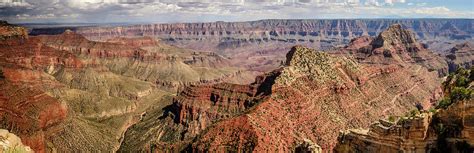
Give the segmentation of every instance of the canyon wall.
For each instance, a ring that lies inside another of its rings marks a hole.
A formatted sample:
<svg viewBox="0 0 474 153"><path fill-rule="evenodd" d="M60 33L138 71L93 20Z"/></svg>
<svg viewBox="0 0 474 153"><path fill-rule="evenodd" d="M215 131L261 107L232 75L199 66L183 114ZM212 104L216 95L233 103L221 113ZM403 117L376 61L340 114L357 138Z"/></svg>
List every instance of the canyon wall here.
<svg viewBox="0 0 474 153"><path fill-rule="evenodd" d="M474 20L468 19L342 19L326 20L309 19L305 20L264 20L244 22L226 22L192 23L160 24L149 24L125 26L101 27L79 27L74 30L91 40L105 40L117 37L126 37L149 36L159 38L165 41L172 42L183 45L195 46L191 48L207 47L205 49L219 50L234 47L238 47L247 43L266 43L275 41L286 42L306 42L313 43L336 42L342 43L363 35L374 36L390 26L397 23L403 25L404 28L414 31L418 39L437 39L441 38L452 39L472 39L474 32L472 25ZM33 29L30 34L34 35L45 34L49 33L47 29ZM205 42L207 45L197 45L196 42ZM218 43L213 45L208 45L210 43ZM56 32L51 28L53 34Z"/></svg>
<svg viewBox="0 0 474 153"><path fill-rule="evenodd" d="M221 22L197 23L151 24L116 26L71 27L71 29L91 40L105 41L112 38L119 37L136 37L147 36L160 39L165 43L181 47L203 51L215 52L226 57L232 58L231 63L233 65L257 71L268 72L278 67L285 58L286 51L295 45L302 45L307 47L316 48L324 50L349 43L351 39L363 36L376 36L391 25L396 23L401 24L403 28L413 31L416 38L426 44L426 47L434 51L443 51L454 46L454 43L459 43L462 41L473 41L474 32L473 25L474 20L470 19L339 19L329 20L307 19L305 20L264 20L244 22ZM67 28L58 29L56 28L33 28L30 35L49 34L54 34Z"/></svg>

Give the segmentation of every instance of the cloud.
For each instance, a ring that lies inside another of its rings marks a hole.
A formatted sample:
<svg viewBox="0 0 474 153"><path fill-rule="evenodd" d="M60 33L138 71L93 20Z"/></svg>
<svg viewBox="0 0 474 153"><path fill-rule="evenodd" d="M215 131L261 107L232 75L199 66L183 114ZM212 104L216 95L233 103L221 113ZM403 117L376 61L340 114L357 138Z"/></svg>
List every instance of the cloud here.
<svg viewBox="0 0 474 153"><path fill-rule="evenodd" d="M426 14L430 15L439 14L449 14L451 13L450 9L449 9L445 7L433 7L431 8L424 8L416 9L414 12L418 14Z"/></svg>
<svg viewBox="0 0 474 153"><path fill-rule="evenodd" d="M390 16L409 17L463 17L472 18L473 14L473 10L458 10L443 6L428 5L429 1L425 0L309 0L0 0L0 19L16 22L203 22L220 20L231 21L254 20L270 18L377 18Z"/></svg>
<svg viewBox="0 0 474 153"><path fill-rule="evenodd" d="M5 7L31 7L32 5L28 3L23 0L0 0L0 8Z"/></svg>

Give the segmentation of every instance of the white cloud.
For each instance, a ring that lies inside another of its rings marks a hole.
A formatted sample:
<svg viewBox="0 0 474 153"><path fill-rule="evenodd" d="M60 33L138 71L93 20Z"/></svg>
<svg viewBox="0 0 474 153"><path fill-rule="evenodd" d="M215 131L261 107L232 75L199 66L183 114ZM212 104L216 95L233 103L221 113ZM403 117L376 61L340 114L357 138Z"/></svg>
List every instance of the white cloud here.
<svg viewBox="0 0 474 153"><path fill-rule="evenodd" d="M418 3L415 5L422 7L422 6L426 6L428 4L426 3Z"/></svg>
<svg viewBox="0 0 474 153"><path fill-rule="evenodd" d="M44 21L67 22L123 22L128 21L133 22L137 21L144 22L190 22L223 20L228 21L255 20L269 18L366 18L391 17L446 17L473 18L473 11L450 10L449 8L444 6L428 7L427 2L420 1L394 0L28 0L22 1L0 0L0 18L19 22ZM24 5L28 7L19 7L19 4ZM396 4L406 3L406 5L400 5Z"/></svg>
<svg viewBox="0 0 474 153"><path fill-rule="evenodd" d="M451 13L450 9L449 9L445 7L434 7L432 8L420 8L415 10L414 12L418 14L425 14L429 15L438 14L449 14Z"/></svg>
<svg viewBox="0 0 474 153"><path fill-rule="evenodd" d="M31 7L32 5L26 2L24 1L26 0L0 0L0 7Z"/></svg>

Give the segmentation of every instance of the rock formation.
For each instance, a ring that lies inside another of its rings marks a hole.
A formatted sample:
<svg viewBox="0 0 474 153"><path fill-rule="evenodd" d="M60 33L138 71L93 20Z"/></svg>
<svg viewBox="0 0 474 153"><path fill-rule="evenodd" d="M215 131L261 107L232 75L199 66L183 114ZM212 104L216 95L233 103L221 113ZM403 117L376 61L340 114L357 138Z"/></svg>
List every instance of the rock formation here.
<svg viewBox="0 0 474 153"><path fill-rule="evenodd" d="M15 152L28 153L33 152L30 147L23 145L20 138L12 133L8 133L10 132L8 130L0 129L0 152L7 152L5 153Z"/></svg>
<svg viewBox="0 0 474 153"><path fill-rule="evenodd" d="M9 24L5 21L1 21L0 19L0 41L3 41L9 39L18 39L16 38L24 39L28 37L28 33L26 28L21 27Z"/></svg>
<svg viewBox="0 0 474 153"><path fill-rule="evenodd" d="M370 129L354 129L341 132L338 139L338 144L333 151L342 153L349 152L470 152L474 151L474 124L473 120L474 114L474 102L472 98L474 95L473 81L474 69L470 71L463 71L467 73L459 73L450 76L444 85L445 91L448 87L446 98L438 103L439 110L433 109L421 113L417 110L411 111L408 115L400 117L397 121L392 118L393 121L381 120L371 125Z"/></svg>
<svg viewBox="0 0 474 153"><path fill-rule="evenodd" d="M402 28L399 24L391 25L386 31L381 32L376 38L364 37L357 38L351 41L351 43L342 50L335 50L336 54L340 53L355 57L360 63L377 64L409 64L416 63L422 65L431 71L437 71L440 76L446 75L448 73L446 61L440 56L435 54L416 41L414 34L410 31Z"/></svg>
<svg viewBox="0 0 474 153"><path fill-rule="evenodd" d="M449 72L454 72L459 68L463 67L464 68L468 68L473 66L474 64L474 46L469 42L464 42L466 43L459 44L454 47L448 51L446 56L449 67Z"/></svg>

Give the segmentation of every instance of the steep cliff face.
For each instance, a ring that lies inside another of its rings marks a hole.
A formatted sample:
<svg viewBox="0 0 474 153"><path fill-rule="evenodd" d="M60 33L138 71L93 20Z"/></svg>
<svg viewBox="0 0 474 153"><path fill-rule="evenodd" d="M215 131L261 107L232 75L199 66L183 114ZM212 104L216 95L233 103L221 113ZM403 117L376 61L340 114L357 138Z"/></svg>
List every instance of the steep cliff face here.
<svg viewBox="0 0 474 153"><path fill-rule="evenodd" d="M388 64L374 63L358 63L356 59L344 56L337 56L296 45L286 54L287 59L282 68L263 76L254 83L254 87L223 84L194 86L183 91L174 99L174 103L161 111L155 111L135 126L126 134L126 138L120 149L125 150L151 150L155 149L166 150L219 151L263 151L263 152L304 150L321 148L325 150L333 148L336 143L337 131L354 127L367 127L372 122L380 117L400 114L413 108L418 104L424 107L430 107L437 97L432 94L442 91L438 86L440 81L437 77L437 72L430 72L425 67L414 62L394 61ZM399 38L392 38L393 42L404 42ZM145 138L137 137L136 135L145 136ZM408 52L406 49L399 52Z"/></svg>
<svg viewBox="0 0 474 153"><path fill-rule="evenodd" d="M449 72L454 72L459 68L468 68L473 66L474 64L474 48L470 42L464 42L466 43L459 44L447 51L447 53L446 57L449 67Z"/></svg>
<svg viewBox="0 0 474 153"><path fill-rule="evenodd" d="M474 130L473 122L474 112L474 103L472 99L474 95L473 81L474 69L471 69L471 72L463 70L458 70L456 75L450 75L444 85L446 96L437 106L438 110L433 108L429 111L422 110L421 114L418 110L413 110L408 114L397 119L393 116L391 121L381 120L371 125L368 130L362 129L355 129L342 132L339 136L337 145L334 150L336 152L472 152L474 149L474 140L473 136Z"/></svg>

